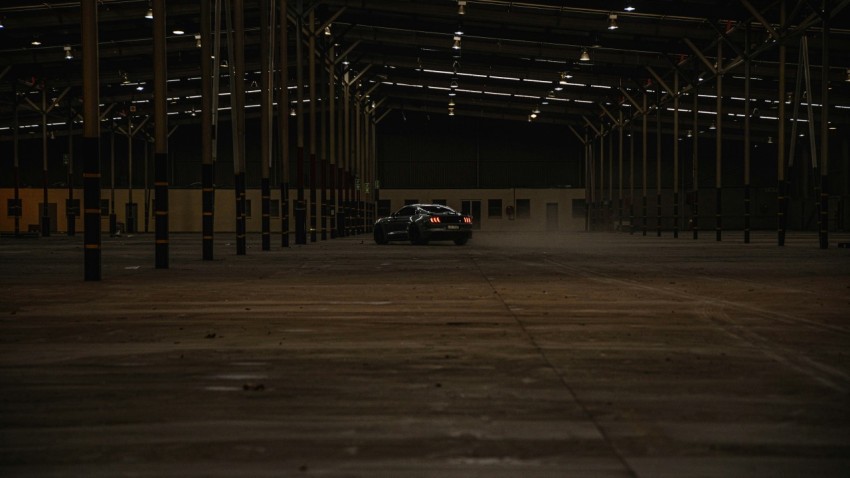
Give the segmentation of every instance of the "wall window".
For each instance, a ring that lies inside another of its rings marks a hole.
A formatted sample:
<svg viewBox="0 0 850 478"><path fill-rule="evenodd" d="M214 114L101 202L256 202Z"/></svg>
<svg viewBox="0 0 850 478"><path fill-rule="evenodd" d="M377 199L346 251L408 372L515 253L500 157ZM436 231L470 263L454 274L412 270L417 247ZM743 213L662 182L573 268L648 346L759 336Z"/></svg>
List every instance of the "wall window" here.
<svg viewBox="0 0 850 478"><path fill-rule="evenodd" d="M419 203L418 199L405 199L404 201L404 205L408 205L415 204Z"/></svg>
<svg viewBox="0 0 850 478"><path fill-rule="evenodd" d="M245 214L246 218L251 218L252 216L252 203L250 199L246 199L245 202Z"/></svg>
<svg viewBox="0 0 850 478"><path fill-rule="evenodd" d="M280 216L280 204L279 200L273 199L271 200L270 201L270 217L274 217L276 218Z"/></svg>
<svg viewBox="0 0 850 478"><path fill-rule="evenodd" d="M110 214L110 203L109 199L102 199L101 198L100 203L101 216L109 216Z"/></svg>
<svg viewBox="0 0 850 478"><path fill-rule="evenodd" d="M531 217L530 199L516 199L516 217L519 219L527 219Z"/></svg>
<svg viewBox="0 0 850 478"><path fill-rule="evenodd" d="M488 218L493 219L502 219L502 199L488 199Z"/></svg>
<svg viewBox="0 0 850 478"><path fill-rule="evenodd" d="M433 204L438 204L446 206L447 204L447 200L445 199L433 199Z"/></svg>

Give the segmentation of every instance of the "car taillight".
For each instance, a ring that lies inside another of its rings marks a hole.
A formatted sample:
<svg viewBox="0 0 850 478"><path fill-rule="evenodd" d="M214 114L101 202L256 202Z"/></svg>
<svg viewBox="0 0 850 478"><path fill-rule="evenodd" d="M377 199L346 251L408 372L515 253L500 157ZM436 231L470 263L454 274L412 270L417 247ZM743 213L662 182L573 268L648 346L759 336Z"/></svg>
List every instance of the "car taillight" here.
<svg viewBox="0 0 850 478"><path fill-rule="evenodd" d="M433 216L435 217L431 217L430 220L431 223L440 223L441 221L439 217Z"/></svg>
<svg viewBox="0 0 850 478"><path fill-rule="evenodd" d="M472 218L467 216L468 217L464 217L463 220L464 223L471 224L472 222Z"/></svg>

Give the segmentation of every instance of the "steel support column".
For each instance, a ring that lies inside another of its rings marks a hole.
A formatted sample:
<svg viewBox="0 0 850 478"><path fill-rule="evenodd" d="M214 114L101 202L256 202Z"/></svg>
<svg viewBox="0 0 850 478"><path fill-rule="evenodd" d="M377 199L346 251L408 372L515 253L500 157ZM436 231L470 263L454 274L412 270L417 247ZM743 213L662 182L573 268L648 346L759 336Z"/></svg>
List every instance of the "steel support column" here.
<svg viewBox="0 0 850 478"><path fill-rule="evenodd" d="M232 18L232 29L228 27L229 36L228 47L232 44L231 66L231 116L233 135L233 152L236 210L236 255L247 255L246 234L246 176L245 119L245 97L244 76L245 72L244 5L244 0L232 0L232 17L227 14L228 19Z"/></svg>
<svg viewBox="0 0 850 478"><path fill-rule="evenodd" d="M154 173L155 195L155 268L160 269L169 269L169 249L168 154L167 101L166 26L166 15L165 0L152 0L152 6L154 15L153 24L154 70L154 99L155 145Z"/></svg>
<svg viewBox="0 0 850 478"><path fill-rule="evenodd" d="M13 207L14 215L14 233L17 237L20 233L20 221L22 213L22 202L20 196L20 177L19 154L19 101L20 99L17 90L17 82L12 82L13 106L13 165L14 203Z"/></svg>
<svg viewBox="0 0 850 478"><path fill-rule="evenodd" d="M716 241L722 241L722 135L723 120L722 105L723 66L722 47L722 42L718 42L717 51L716 102L716 167L715 176L716 198Z"/></svg>
<svg viewBox="0 0 850 478"><path fill-rule="evenodd" d="M680 129L679 131L679 102L680 98L679 83L679 73L677 69L674 73L673 100L673 159L673 238L679 238L679 172L680 168L679 163L680 159L679 154Z"/></svg>
<svg viewBox="0 0 850 478"><path fill-rule="evenodd" d="M751 163L751 107L750 103L751 97L751 61L749 57L750 51L750 26L748 22L745 31L744 90L744 201L744 244L750 243L751 211L750 171Z"/></svg>
<svg viewBox="0 0 850 478"><path fill-rule="evenodd" d="M821 146L820 177L814 180L820 182L820 196L819 245L821 249L828 249L829 219L829 185L828 181L829 139L829 54L830 14L830 0L823 0L823 9L822 46L821 105L820 132ZM813 97L810 93L809 98Z"/></svg>
<svg viewBox="0 0 850 478"><path fill-rule="evenodd" d="M343 105L344 111L343 115L344 127L344 163L343 167L344 187L344 215L343 220L345 235L347 236L351 235L350 223L352 210L350 205L353 198L351 189L352 161L351 148L352 144L351 139L351 85L347 82L348 72L346 72L343 84Z"/></svg>
<svg viewBox="0 0 850 478"><path fill-rule="evenodd" d="M114 237L118 233L117 228L117 216L115 210L115 138L115 129L116 129L114 121L110 120L110 189L109 212L109 231L110 237Z"/></svg>
<svg viewBox="0 0 850 478"><path fill-rule="evenodd" d="M647 209L648 205L647 194L647 184L648 150L647 146L648 122L648 106L647 93L644 91L642 107L643 108L642 123L642 235L647 236L647 224L648 218Z"/></svg>
<svg viewBox="0 0 850 478"><path fill-rule="evenodd" d="M656 229L657 237L661 237L662 233L662 204L661 183L662 177L661 173L662 151L662 122L661 113L662 109L661 98L661 91L656 86L656 96L657 100L656 107L656 191Z"/></svg>
<svg viewBox="0 0 850 478"><path fill-rule="evenodd" d="M326 96L328 90L326 87L328 83L326 80L329 71L326 67L328 62L327 54L329 49L328 43L321 31L316 31L313 35L322 34L322 46L320 58L321 64L318 83L321 83L321 88L317 86L318 92L322 105L320 112L320 132L321 140L320 155L318 161L319 187L320 191L319 196L319 213L318 221L320 229L319 238L324 241L328 239L327 211L328 209L327 203L328 149L329 96Z"/></svg>
<svg viewBox="0 0 850 478"><path fill-rule="evenodd" d="M777 144L777 241L778 246L784 246L787 223L787 199L788 191L785 170L786 155L785 146L786 140L785 127L787 119L786 104L786 67L787 47L785 41L780 40L778 66L779 74ZM780 24L786 25L787 5L785 0L780 1Z"/></svg>
<svg viewBox="0 0 850 478"><path fill-rule="evenodd" d="M633 117L629 124L629 177L630 199L629 215L630 217L630 234L634 234L635 230L635 186L634 182L635 174L635 158Z"/></svg>
<svg viewBox="0 0 850 478"><path fill-rule="evenodd" d="M691 90L692 94L692 139L692 183L693 187L692 206L692 217L691 222L692 236L694 240L699 239L699 142L699 127L698 110L699 98L697 84L694 83Z"/></svg>
<svg viewBox="0 0 850 478"><path fill-rule="evenodd" d="M128 167L128 193L127 202L125 208L125 233L136 233L135 222L135 215L132 211L133 197L133 135L132 112L127 112L127 135Z"/></svg>
<svg viewBox="0 0 850 478"><path fill-rule="evenodd" d="M621 108L618 114L618 229L622 232L623 224L623 165L624 153L623 146L624 134L623 113Z"/></svg>
<svg viewBox="0 0 850 478"><path fill-rule="evenodd" d="M285 248L290 247L290 205L289 201L290 157L290 135L289 131L290 103L288 88L289 80L288 33L287 0L279 0L278 13L279 35L279 41L278 45L280 62L278 73L279 94L278 103L278 122L280 181L281 245Z"/></svg>
<svg viewBox="0 0 850 478"><path fill-rule="evenodd" d="M336 71L335 64L335 47L332 40L328 47L328 54L326 59L328 71L328 117L329 133L328 137L329 143L329 155L327 169L328 184L330 196L328 206L328 212L330 216L330 238L334 239L338 236L337 217L339 211L337 200L337 140L336 136L337 132L336 124L337 120L336 113L336 88L335 75Z"/></svg>
<svg viewBox="0 0 850 478"><path fill-rule="evenodd" d="M101 257L101 222L100 197L101 193L100 152L99 76L98 23L97 0L81 0L81 25L83 61L83 135L82 146L83 162L84 212L84 281L101 281L102 264ZM16 171L16 198L17 196L17 146L15 159ZM15 131L17 136L17 124L16 124Z"/></svg>
<svg viewBox="0 0 850 478"><path fill-rule="evenodd" d="M200 0L201 68L201 89L202 97L201 126L202 190L202 260L214 260L214 168L213 161L214 141L213 96L212 61L218 61L218 48L213 55L211 28L210 26L211 18L210 0ZM220 2L216 0L216 19L220 10ZM220 23L216 22L216 31Z"/></svg>
<svg viewBox="0 0 850 478"><path fill-rule="evenodd" d="M297 18L295 31L296 73L296 95L297 106L296 117L297 129L296 176L297 198L294 208L296 227L295 244L307 244L306 213L304 174L304 111L303 104L304 96L303 85L304 81L303 76L303 23L302 19L303 11L303 0L297 0Z"/></svg>
<svg viewBox="0 0 850 478"><path fill-rule="evenodd" d="M355 234L359 234L361 221L360 215L361 207L360 209L362 183L363 179L362 172L362 143L363 135L361 126L362 116L362 103L360 97L359 90L355 95L354 119L355 123L355 165L354 169L355 181L355 189L353 198L355 206L355 216L356 218L354 228Z"/></svg>
<svg viewBox="0 0 850 478"><path fill-rule="evenodd" d="M605 189L604 185L605 171L605 139L604 123L600 127L600 135L598 136L599 144L599 159L598 163L599 179L598 183L599 187L596 200L597 202L597 209L596 224L598 228L602 226L604 222L603 219L606 213L604 198Z"/></svg>
<svg viewBox="0 0 850 478"><path fill-rule="evenodd" d="M74 200L74 179L73 175L74 169L74 157L73 130L74 112L71 106L71 101L69 101L68 132L67 145L68 149L67 158L67 175L68 197L66 207L66 219L67 223L66 232L68 236L74 236L76 233L76 216L79 215L79 210L73 206Z"/></svg>
<svg viewBox="0 0 850 478"><path fill-rule="evenodd" d="M310 242L317 242L317 135L317 113L316 102L317 98L316 91L316 67L315 18L315 10L311 8L308 17L308 60L309 118L309 142L310 188Z"/></svg>
<svg viewBox="0 0 850 478"><path fill-rule="evenodd" d="M272 17L271 12L271 0L260 0L260 38L261 74L260 87L261 91L260 148L261 176L261 250L268 252L271 248L271 235L270 204L271 200L270 173L272 157L271 137L272 119L272 93L273 85L272 76L273 72L272 57L273 51L271 37L270 21Z"/></svg>

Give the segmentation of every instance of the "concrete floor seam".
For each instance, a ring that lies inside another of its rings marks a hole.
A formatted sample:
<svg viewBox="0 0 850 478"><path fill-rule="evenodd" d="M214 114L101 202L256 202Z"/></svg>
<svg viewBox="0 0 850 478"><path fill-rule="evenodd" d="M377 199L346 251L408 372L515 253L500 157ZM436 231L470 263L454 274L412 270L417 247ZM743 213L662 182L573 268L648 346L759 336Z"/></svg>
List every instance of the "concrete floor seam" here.
<svg viewBox="0 0 850 478"><path fill-rule="evenodd" d="M631 280L615 279L603 273L566 265L547 258L547 262L562 268L586 275L588 279L615 283L656 293L687 299L696 305L701 304L697 311L697 315L711 322L732 337L744 341L771 358L789 367L832 390L841 393L846 393L848 388L834 381L833 378L838 378L846 382L850 381L850 377L841 371L784 348L772 341L753 331L731 322L727 313L721 311L729 307L759 313L764 318L787 324L802 325L823 332L847 332L841 327L832 327L807 320L748 306L740 303L670 290L666 288L640 284ZM710 314L705 306L713 307L721 312ZM734 328L738 333L731 332L730 328ZM718 314L727 319L721 319Z"/></svg>
<svg viewBox="0 0 850 478"><path fill-rule="evenodd" d="M601 425L590 411L585 403L581 401L575 391L568 382L562 371L552 362L527 328L525 324L506 302L493 283L491 279L483 270L477 258L473 256L471 260L503 306L508 313L514 320L527 339L550 369L554 372L558 379L598 432L603 438L610 449L627 471L631 477L636 478L640 477L622 453L617 447Z"/></svg>

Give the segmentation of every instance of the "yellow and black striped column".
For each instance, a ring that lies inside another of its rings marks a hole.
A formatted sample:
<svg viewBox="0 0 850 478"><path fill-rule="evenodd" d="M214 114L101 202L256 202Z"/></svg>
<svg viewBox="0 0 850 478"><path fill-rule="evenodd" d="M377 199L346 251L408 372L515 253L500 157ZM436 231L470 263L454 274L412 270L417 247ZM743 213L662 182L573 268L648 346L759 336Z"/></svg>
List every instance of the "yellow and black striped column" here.
<svg viewBox="0 0 850 478"><path fill-rule="evenodd" d="M288 91L289 74L288 37L287 0L280 0L278 14L280 67L278 71L278 82L280 86L278 90L280 95L278 102L278 123L280 179L281 247L290 247L289 178L290 154L289 127L290 101Z"/></svg>
<svg viewBox="0 0 850 478"><path fill-rule="evenodd" d="M829 74L822 74L821 81L821 119L820 123L821 133L821 145L820 178L815 178L815 181L820 181L820 203L819 212L820 216L819 245L821 249L828 249L829 217L829 166L828 162L829 156ZM822 52L822 71L829 72L829 58L830 2L823 0L823 5Z"/></svg>
<svg viewBox="0 0 850 478"><path fill-rule="evenodd" d="M270 179L270 173L272 157L271 139L272 123L272 104L273 74L270 21L272 17L270 0L260 0L260 24L261 41L260 45L261 67L261 139L260 157L261 165L261 211L262 215L261 222L261 250L268 252L271 248L271 236L270 205L271 200Z"/></svg>
<svg viewBox="0 0 850 478"><path fill-rule="evenodd" d="M210 1L201 1L201 18L200 26L201 42L201 84L203 108L201 114L201 144L202 166L202 260L214 260L214 167L213 158L216 141L216 123L214 119L213 102L213 89L212 70L213 42L210 25L211 15ZM218 50L214 53L218 56Z"/></svg>
<svg viewBox="0 0 850 478"><path fill-rule="evenodd" d="M84 133L82 142L84 202L84 280L89 281L101 281L101 219L100 202L101 188L100 183L99 100L98 33L98 23L97 0L81 0L81 24L83 59L83 101Z"/></svg>
<svg viewBox="0 0 850 478"><path fill-rule="evenodd" d="M154 110L155 132L154 173L155 199L155 268L160 269L169 269L169 229L168 174L167 91L166 81L167 77L166 50L166 17L165 0L153 0L152 5L154 15L153 24L154 64Z"/></svg>
<svg viewBox="0 0 850 478"><path fill-rule="evenodd" d="M786 95L786 65L787 47L784 42L780 42L779 47L778 71L779 79L778 95L777 148L777 246L785 246L785 235L787 223L786 189L785 168L785 153ZM786 21L786 2L782 0L780 4L780 24L784 25Z"/></svg>

